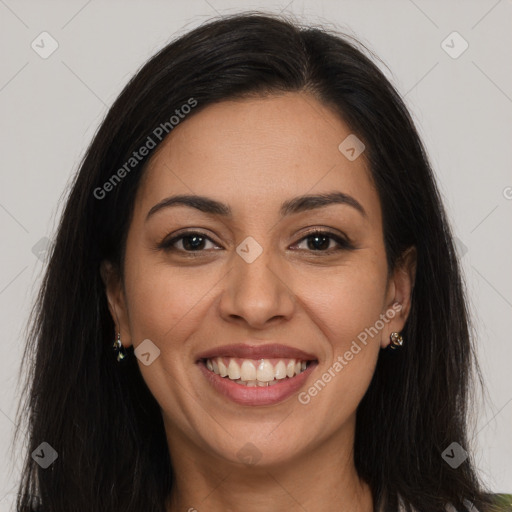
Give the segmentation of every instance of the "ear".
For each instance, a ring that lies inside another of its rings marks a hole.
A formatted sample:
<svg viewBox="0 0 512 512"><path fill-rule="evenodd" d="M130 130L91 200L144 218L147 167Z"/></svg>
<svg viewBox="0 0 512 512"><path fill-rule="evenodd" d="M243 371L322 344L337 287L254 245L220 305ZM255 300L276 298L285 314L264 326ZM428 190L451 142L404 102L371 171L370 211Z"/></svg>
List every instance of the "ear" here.
<svg viewBox="0 0 512 512"><path fill-rule="evenodd" d="M117 330L120 334L122 344L126 348L132 344L131 339L129 325L129 318L125 295L122 280L119 272L110 261L103 260L100 266L100 274L104 284L110 313Z"/></svg>
<svg viewBox="0 0 512 512"><path fill-rule="evenodd" d="M416 247L411 246L401 255L396 264L393 273L388 282L388 287L386 295L386 309L383 313L390 319L383 330L383 334L380 347L385 348L390 344L390 334L393 332L401 332L407 320L411 307L411 299L416 275L417 261L417 254Z"/></svg>

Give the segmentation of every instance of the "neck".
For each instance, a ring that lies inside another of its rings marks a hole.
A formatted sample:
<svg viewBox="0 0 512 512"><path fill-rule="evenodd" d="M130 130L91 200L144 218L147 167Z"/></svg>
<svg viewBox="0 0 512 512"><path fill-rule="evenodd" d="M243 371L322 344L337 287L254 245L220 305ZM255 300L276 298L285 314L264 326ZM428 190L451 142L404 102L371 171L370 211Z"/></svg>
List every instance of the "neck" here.
<svg viewBox="0 0 512 512"><path fill-rule="evenodd" d="M275 512L285 510L294 512L336 510L355 512L373 512L373 502L371 489L357 474L353 461L353 435L349 435L342 444L339 437L329 440L309 451L302 453L286 463L269 465L245 465L226 460L185 445L183 439L170 445L171 450L175 480L166 508L168 512L188 511L195 512L210 511Z"/></svg>

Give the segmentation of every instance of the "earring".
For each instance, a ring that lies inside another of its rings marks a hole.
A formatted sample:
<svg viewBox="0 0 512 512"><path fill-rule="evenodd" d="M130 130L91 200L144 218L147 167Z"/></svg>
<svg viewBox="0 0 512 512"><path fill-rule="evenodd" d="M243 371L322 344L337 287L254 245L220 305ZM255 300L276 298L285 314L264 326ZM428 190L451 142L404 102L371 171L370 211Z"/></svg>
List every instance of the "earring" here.
<svg viewBox="0 0 512 512"><path fill-rule="evenodd" d="M119 362L125 358L127 354L125 349L121 343L120 332L118 332L117 337L117 338L114 342L112 347L114 351L117 355L117 361Z"/></svg>
<svg viewBox="0 0 512 512"><path fill-rule="evenodd" d="M404 341L402 335L398 332L392 332L390 336L391 344L390 342L389 348L393 350L394 350L399 347L403 346Z"/></svg>

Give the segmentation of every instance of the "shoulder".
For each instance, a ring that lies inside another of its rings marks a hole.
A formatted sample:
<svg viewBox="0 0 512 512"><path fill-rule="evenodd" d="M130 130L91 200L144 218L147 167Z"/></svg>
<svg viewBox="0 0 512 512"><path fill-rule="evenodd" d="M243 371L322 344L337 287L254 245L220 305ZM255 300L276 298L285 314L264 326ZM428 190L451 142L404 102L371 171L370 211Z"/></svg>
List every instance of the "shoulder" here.
<svg viewBox="0 0 512 512"><path fill-rule="evenodd" d="M495 510L502 512L512 512L512 494L493 494L493 502L497 509Z"/></svg>
<svg viewBox="0 0 512 512"><path fill-rule="evenodd" d="M512 494L492 494L491 497L494 508L493 512L512 512ZM459 510L455 509L451 503L447 504L446 508L446 512L482 512L477 509L469 500L464 500L465 510ZM405 510L402 499L399 497L399 512L404 512Z"/></svg>

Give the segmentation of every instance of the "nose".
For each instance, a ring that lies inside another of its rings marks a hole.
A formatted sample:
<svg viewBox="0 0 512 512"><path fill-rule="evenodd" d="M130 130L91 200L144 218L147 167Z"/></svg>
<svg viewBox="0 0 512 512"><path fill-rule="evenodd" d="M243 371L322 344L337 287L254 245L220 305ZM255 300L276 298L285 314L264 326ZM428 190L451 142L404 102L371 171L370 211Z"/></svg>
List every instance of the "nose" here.
<svg viewBox="0 0 512 512"><path fill-rule="evenodd" d="M294 294L286 280L286 275L271 258L270 251L265 251L254 261L249 263L235 254L233 268L226 276L225 287L222 294L219 307L222 318L227 321L240 323L255 329L263 329L272 324L289 320L292 316L295 308L296 302Z"/></svg>

